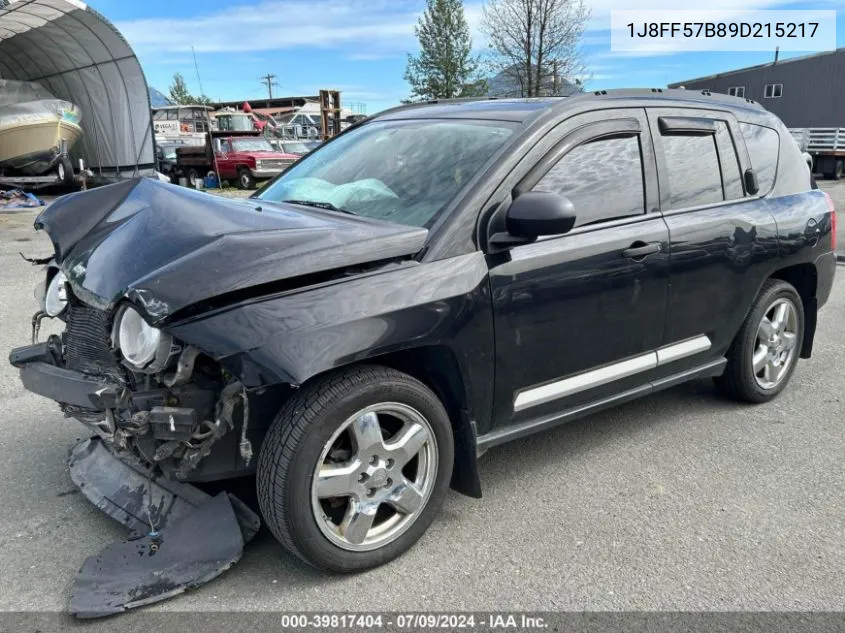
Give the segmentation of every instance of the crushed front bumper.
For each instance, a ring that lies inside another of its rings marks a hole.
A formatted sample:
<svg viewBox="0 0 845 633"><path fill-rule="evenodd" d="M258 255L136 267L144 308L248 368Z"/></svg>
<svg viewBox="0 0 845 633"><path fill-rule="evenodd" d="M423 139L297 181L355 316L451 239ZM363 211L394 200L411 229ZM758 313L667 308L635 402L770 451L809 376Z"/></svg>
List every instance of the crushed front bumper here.
<svg viewBox="0 0 845 633"><path fill-rule="evenodd" d="M56 343L49 341L12 349L9 358L10 363L20 370L20 376L23 386L29 391L62 403L69 404L94 411L103 411L98 394L102 389L111 387L116 389L118 385L109 385L106 381L93 379L80 372L64 368L58 365Z"/></svg>
<svg viewBox="0 0 845 633"><path fill-rule="evenodd" d="M212 497L193 485L169 480L154 474L137 460L128 455L117 456L109 450L101 439L95 437L80 442L71 449L68 460L71 479L85 497L106 514L138 534L145 534L153 530L159 530L182 520L197 508L210 501ZM244 542L249 542L255 535L260 527L260 518L234 495L228 495L242 532Z"/></svg>
<svg viewBox="0 0 845 633"><path fill-rule="evenodd" d="M71 478L87 498L110 517L130 528L134 532L128 539L110 545L84 562L74 582L69 611L81 618L102 617L169 598L216 578L240 559L244 544L251 540L260 529L260 518L234 495L225 492L213 497L193 486L161 479L128 458L120 458L111 453L99 437L80 441L71 449L68 462Z"/></svg>
<svg viewBox="0 0 845 633"><path fill-rule="evenodd" d="M165 599L205 583L218 576L241 558L244 545L254 537L260 528L259 516L235 496L225 492L213 497L195 486L171 479L158 465L147 461L121 443L119 434L125 432L125 425L116 430L117 411L125 411L130 402L140 406L151 398L150 392L130 392L126 386L64 367L57 340L16 348L10 355L10 362L19 369L22 383L29 391L73 407L92 418L89 426L100 435L79 442L70 449L68 464L71 479L85 497L110 517L132 530L129 538L109 546L85 561L74 582L69 611L80 617L100 617ZM171 408L170 427L175 426L175 418L189 409ZM156 406L147 415L153 420Z"/></svg>

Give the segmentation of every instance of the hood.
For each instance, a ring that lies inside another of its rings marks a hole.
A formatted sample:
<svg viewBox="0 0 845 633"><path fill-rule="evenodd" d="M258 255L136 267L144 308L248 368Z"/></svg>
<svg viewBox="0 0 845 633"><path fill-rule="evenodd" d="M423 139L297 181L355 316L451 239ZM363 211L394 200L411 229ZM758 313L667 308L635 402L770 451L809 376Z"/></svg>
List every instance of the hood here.
<svg viewBox="0 0 845 633"><path fill-rule="evenodd" d="M297 159L301 156L294 154L275 151L272 152L268 151L241 151L240 153L254 156L259 159Z"/></svg>
<svg viewBox="0 0 845 633"><path fill-rule="evenodd" d="M227 199L150 179L137 179L69 195L55 201L36 219L35 227L46 231L54 244L56 260L68 277L72 289L79 298L102 309L109 309L126 297L139 307L155 325L182 308L231 292L336 269L412 255L423 249L428 230L372 220L367 218L252 199Z"/></svg>

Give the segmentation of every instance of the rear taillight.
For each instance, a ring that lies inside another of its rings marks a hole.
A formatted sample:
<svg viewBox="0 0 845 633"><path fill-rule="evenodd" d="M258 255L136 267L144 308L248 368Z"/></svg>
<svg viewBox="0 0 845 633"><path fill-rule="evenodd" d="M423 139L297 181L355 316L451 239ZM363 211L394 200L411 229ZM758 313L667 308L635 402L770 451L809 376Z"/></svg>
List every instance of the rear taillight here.
<svg viewBox="0 0 845 633"><path fill-rule="evenodd" d="M831 238L832 250L836 250L836 212L833 201L830 195L826 191L824 194L827 200L829 211L831 215Z"/></svg>

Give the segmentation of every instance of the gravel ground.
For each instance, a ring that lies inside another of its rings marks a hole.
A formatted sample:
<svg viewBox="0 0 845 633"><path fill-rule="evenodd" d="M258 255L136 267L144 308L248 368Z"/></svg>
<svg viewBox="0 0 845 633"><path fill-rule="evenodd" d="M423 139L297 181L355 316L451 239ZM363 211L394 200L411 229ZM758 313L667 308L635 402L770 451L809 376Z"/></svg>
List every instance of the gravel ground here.
<svg viewBox="0 0 845 633"><path fill-rule="evenodd" d="M490 451L480 462L485 499L473 500L451 493L433 527L409 553L389 565L357 576L327 576L293 561L265 531L248 547L241 562L215 582L148 611L395 610L845 610L845 547L842 540L845 511L845 438L843 434L845 367L845 278L840 273L830 301L820 315L814 358L801 362L788 389L772 404L741 407L718 397L709 381L695 382ZM25 392L5 358L0 363L0 508L0 611L61 611L67 607L72 578L85 557L126 534L77 493L64 466L67 448L86 433L79 423L63 418L53 403ZM29 230L35 213L0 214L0 351L28 342L37 271L16 253L47 254L50 248ZM139 613L110 621L123 627L142 626ZM845 185L821 184L836 195L845 209Z"/></svg>

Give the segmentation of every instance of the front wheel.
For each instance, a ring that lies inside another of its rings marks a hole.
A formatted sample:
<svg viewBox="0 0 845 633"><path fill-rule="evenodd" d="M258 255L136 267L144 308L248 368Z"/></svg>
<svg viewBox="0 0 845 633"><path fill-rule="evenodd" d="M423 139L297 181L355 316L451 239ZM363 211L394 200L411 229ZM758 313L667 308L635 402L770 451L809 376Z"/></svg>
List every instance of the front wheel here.
<svg viewBox="0 0 845 633"><path fill-rule="evenodd" d="M447 492L453 464L454 446L450 420L441 402L424 384L403 373L380 366L363 366L337 372L304 387L284 405L266 436L259 455L257 487L260 507L269 528L286 549L314 567L339 572L359 571L388 562L410 548L428 528Z"/></svg>
<svg viewBox="0 0 845 633"><path fill-rule="evenodd" d="M238 185L240 189L244 190L248 190L255 189L256 183L255 179L248 169L243 168L238 171Z"/></svg>
<svg viewBox="0 0 845 633"><path fill-rule="evenodd" d="M724 374L715 381L729 395L740 400L753 403L762 403L771 400L786 387L795 369L803 341L805 315L801 298L793 286L782 280L770 279L763 286L748 315L728 352L728 363Z"/></svg>

